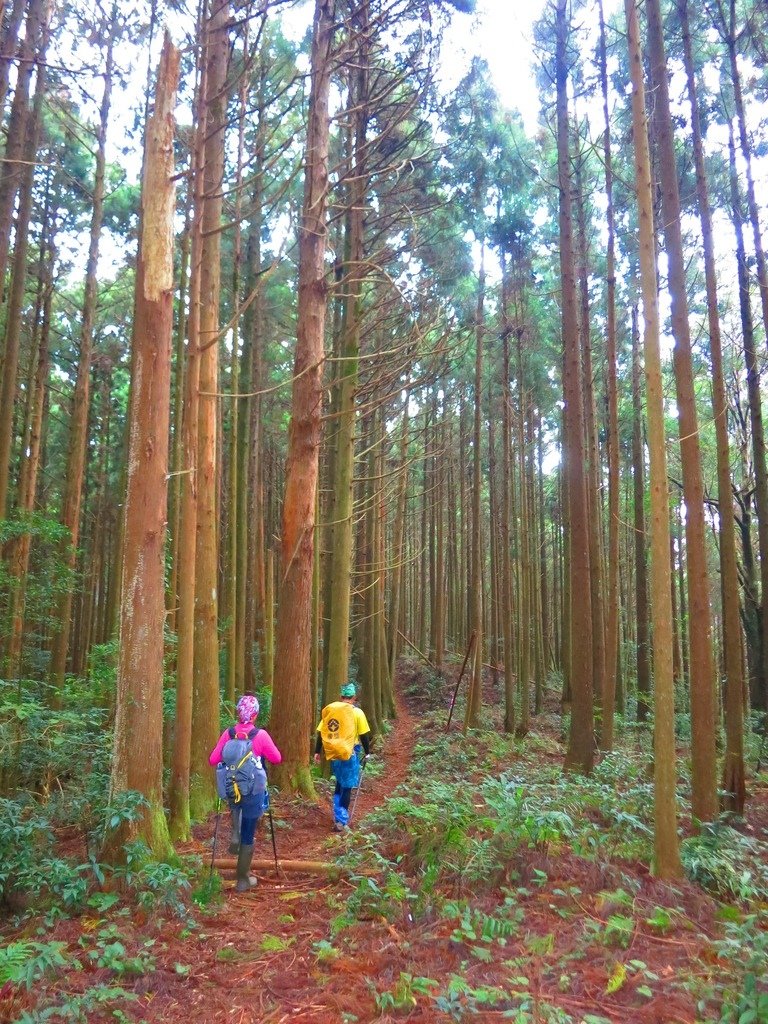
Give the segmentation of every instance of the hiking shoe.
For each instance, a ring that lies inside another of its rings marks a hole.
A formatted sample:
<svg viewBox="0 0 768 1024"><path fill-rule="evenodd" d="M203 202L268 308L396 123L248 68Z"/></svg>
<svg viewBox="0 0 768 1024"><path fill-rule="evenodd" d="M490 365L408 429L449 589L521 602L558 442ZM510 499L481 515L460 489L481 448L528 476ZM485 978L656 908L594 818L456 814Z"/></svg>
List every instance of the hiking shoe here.
<svg viewBox="0 0 768 1024"><path fill-rule="evenodd" d="M236 892L243 892L247 891L255 886L258 880L255 876L251 875L249 871L254 849L253 844L241 844L239 849L236 873Z"/></svg>
<svg viewBox="0 0 768 1024"><path fill-rule="evenodd" d="M241 878L237 879L235 887L236 892L246 892L258 885L258 877L250 875L246 878Z"/></svg>

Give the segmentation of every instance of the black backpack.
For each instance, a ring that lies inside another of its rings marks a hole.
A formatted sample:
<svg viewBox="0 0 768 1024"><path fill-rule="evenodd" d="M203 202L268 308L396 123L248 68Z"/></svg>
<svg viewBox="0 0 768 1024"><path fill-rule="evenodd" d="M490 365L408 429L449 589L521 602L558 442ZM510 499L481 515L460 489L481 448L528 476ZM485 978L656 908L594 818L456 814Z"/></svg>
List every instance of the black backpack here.
<svg viewBox="0 0 768 1024"><path fill-rule="evenodd" d="M253 754L252 741L260 730L253 728L246 737L238 737L236 727L228 729L229 737L222 750L222 761L217 767L216 777L218 796L238 805L244 797L263 796L266 790L266 777L261 758Z"/></svg>

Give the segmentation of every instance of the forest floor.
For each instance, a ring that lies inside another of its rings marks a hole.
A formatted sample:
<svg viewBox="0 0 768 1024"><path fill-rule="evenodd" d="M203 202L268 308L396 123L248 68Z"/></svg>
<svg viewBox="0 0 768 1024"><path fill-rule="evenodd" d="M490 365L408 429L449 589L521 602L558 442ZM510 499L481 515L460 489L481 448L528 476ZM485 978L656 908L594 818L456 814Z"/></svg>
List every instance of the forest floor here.
<svg viewBox="0 0 768 1024"><path fill-rule="evenodd" d="M0 931L5 941L44 935L47 942L58 942L73 967L50 983L43 978L28 991L0 987L0 1024L49 1020L145 1022L151 1024L359 1024L404 1021L420 1024L514 1020L519 1024L690 1024L741 1019L739 988L755 933L744 933L740 967L724 959L725 927L742 928L750 915L722 905L690 881L669 886L653 878L645 861L628 856L590 856L557 838L557 814L549 814L550 832L539 832L498 864L481 869L489 844L466 840L471 829L488 828L488 818L466 825L473 808L484 815L501 772L515 771L519 810L530 771L558 772L563 756L555 715L542 715L529 738L513 747L480 732L468 748L459 728L436 754L447 772L435 793L457 797L430 819L430 781L415 745L439 741L457 669L425 689L419 665L409 661L399 675L398 717L365 774L355 813L357 827L344 835L331 832L330 782L318 782L318 803L275 798L272 805L279 857L340 863L341 876L263 873L255 890L239 895L226 880L220 896L181 920L160 905L120 905L71 917L26 921L20 929ZM745 831L768 841L768 786L753 786ZM215 817L197 827L185 853L199 855L207 878ZM257 834L256 857L272 857L269 821L265 816ZM582 806L599 836L604 828L600 810ZM222 856L230 838L223 815L216 846ZM490 752L498 759L483 777L480 762ZM491 797L478 796L489 777ZM525 829L536 820L527 804ZM768 1019L759 1015L743 1019L758 1024ZM768 943L763 921L757 939Z"/></svg>

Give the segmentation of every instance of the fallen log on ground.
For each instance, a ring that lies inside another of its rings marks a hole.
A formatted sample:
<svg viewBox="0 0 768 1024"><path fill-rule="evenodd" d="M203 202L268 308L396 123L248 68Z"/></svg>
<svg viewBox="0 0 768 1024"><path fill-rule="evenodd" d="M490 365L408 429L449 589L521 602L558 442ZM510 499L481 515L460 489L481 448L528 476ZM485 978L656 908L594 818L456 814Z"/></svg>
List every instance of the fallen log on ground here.
<svg viewBox="0 0 768 1024"><path fill-rule="evenodd" d="M293 860L278 860L277 862L278 869L287 872L294 872L315 873L333 875L339 875L344 873L338 864L319 861ZM253 872L275 870L275 860L265 858L259 859L255 858L251 861L250 868ZM236 858L216 858L213 862L213 868L225 871L235 871L237 864Z"/></svg>

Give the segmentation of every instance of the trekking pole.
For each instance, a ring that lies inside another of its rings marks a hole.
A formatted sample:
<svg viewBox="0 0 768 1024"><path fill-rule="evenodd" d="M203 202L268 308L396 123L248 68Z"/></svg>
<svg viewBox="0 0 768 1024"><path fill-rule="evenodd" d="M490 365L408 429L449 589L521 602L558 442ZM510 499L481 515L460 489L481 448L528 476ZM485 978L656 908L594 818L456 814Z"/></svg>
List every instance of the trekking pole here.
<svg viewBox="0 0 768 1024"><path fill-rule="evenodd" d="M278 857L277 853L276 844L275 832L273 819L271 805L271 800L267 808L270 824L271 838L272 842L274 859L276 872L279 873Z"/></svg>
<svg viewBox="0 0 768 1024"><path fill-rule="evenodd" d="M216 845L220 819L221 813L221 798L217 798L217 812L212 847L212 853L209 874L209 880L211 879L213 870L216 850Z"/></svg>
<svg viewBox="0 0 768 1024"><path fill-rule="evenodd" d="M279 868L274 825L271 806L270 792L267 779L267 788L266 793L267 809L270 825L271 836L276 873L279 874L280 870Z"/></svg>
<svg viewBox="0 0 768 1024"><path fill-rule="evenodd" d="M445 731L446 733L449 731L453 713L459 689L476 636L476 632L474 630L470 637L467 649L460 673L453 695Z"/></svg>
<svg viewBox="0 0 768 1024"><path fill-rule="evenodd" d="M363 775L368 755L366 755L361 765L361 772L360 777L351 808L348 815L348 824L353 819L357 801L362 784Z"/></svg>

